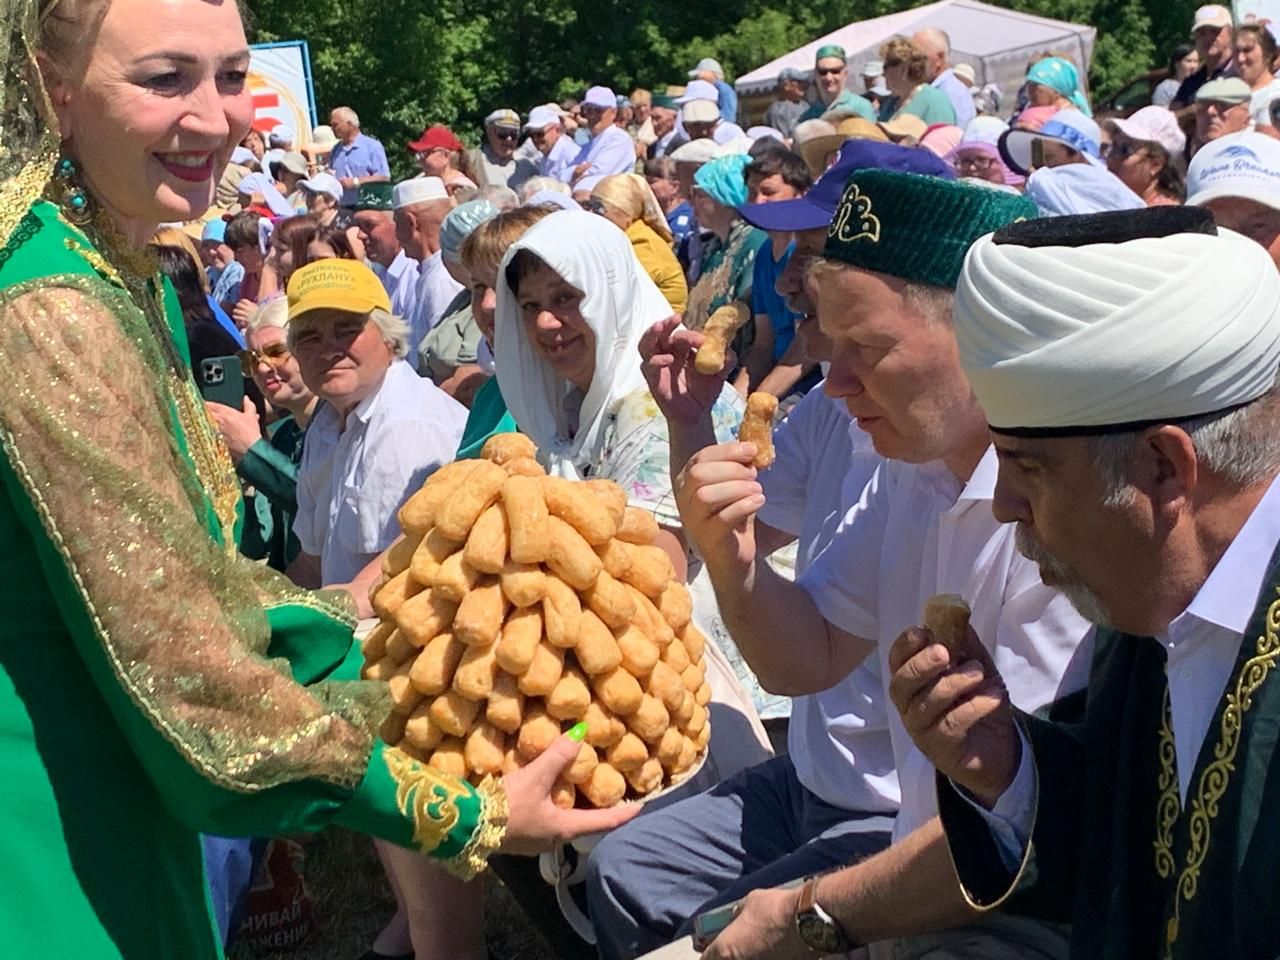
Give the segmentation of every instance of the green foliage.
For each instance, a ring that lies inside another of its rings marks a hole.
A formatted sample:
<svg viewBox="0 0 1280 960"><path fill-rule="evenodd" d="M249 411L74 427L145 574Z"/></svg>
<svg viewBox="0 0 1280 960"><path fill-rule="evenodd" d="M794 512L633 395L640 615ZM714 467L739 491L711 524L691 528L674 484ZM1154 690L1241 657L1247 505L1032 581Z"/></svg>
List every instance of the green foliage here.
<svg viewBox="0 0 1280 960"><path fill-rule="evenodd" d="M653 88L686 81L688 69L703 55L716 55L732 78L841 25L919 5L909 0L722 0L710 4L647 0L507 0L463 4L462 0L255 0L251 32L255 41L307 38L310 42L316 92L321 111L343 102L367 117L366 127L389 144L393 161L408 162L394 147L432 122L448 123L465 141L477 142L481 118L494 107L507 105L523 112L540 102L580 94L587 85L603 81L623 93L638 85ZM1186 37L1197 0L1006 0L1011 8L1097 26L1099 33L1090 79L1094 93L1107 94L1150 67L1163 65L1172 46Z"/></svg>

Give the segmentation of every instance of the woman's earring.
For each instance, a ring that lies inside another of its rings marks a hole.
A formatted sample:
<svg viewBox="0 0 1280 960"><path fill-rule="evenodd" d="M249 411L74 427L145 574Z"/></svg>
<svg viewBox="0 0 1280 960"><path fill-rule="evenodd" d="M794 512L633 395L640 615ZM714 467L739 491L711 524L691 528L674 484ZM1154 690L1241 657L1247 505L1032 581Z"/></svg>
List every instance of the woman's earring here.
<svg viewBox="0 0 1280 960"><path fill-rule="evenodd" d="M86 226L93 220L95 213L93 200L80 181L80 172L74 161L67 157L62 157L57 163L55 169L55 181L58 186L59 204L64 215L73 224L80 227Z"/></svg>

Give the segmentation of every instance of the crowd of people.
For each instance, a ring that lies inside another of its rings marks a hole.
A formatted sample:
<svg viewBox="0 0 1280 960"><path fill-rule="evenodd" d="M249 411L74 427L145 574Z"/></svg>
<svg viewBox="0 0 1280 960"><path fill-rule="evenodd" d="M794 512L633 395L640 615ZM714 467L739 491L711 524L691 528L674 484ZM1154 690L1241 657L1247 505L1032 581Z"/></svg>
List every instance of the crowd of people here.
<svg viewBox="0 0 1280 960"><path fill-rule="evenodd" d="M15 957L216 958L234 936L259 838L340 825L372 836L398 909L365 958L486 958L482 874L491 863L565 957L1117 958L1277 955L1280 925L1247 894L1278 880L1280 833L1265 827L1280 694L1280 485L1280 83L1273 26L1202 6L1148 105L1129 115L1095 115L1077 63L1051 50L1032 58L1011 106L931 27L887 42L856 84L840 46L820 46L811 73L785 70L758 126L710 56L661 93L593 85L579 99L489 112L477 148L440 123L403 146L419 172L396 180L385 146L343 105L303 144L255 130L239 7L205 0L11 0L4 67L24 91L3 108L0 341L11 372L0 384L6 569L17 604L0 650L0 748L11 772L5 836L14 881L0 908ZM369 617L384 553L401 542L399 508L437 470L511 431L527 435L552 476L614 481L647 513L706 630L713 731L706 766L662 805L560 810L550 796L586 732L580 724L522 768L475 786L377 739L380 685L360 681L355 619ZM779 400L769 468L736 436L748 395ZM711 315L736 303L745 315L717 372L694 363ZM561 906L586 918L575 935L522 864L546 851L559 858ZM969 626L953 638L917 626L935 594L962 596ZM204 396L238 368L244 397Z"/></svg>

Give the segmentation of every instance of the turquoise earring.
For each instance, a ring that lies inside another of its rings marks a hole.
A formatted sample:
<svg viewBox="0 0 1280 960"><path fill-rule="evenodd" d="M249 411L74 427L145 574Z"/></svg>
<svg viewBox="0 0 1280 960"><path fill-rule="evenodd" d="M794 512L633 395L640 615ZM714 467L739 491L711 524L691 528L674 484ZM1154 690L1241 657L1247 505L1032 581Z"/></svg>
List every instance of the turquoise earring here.
<svg viewBox="0 0 1280 960"><path fill-rule="evenodd" d="M57 163L55 170L55 178L59 186L61 208L64 215L70 222L80 227L86 226L93 220L95 212L93 200L80 182L78 169L74 161L64 156Z"/></svg>

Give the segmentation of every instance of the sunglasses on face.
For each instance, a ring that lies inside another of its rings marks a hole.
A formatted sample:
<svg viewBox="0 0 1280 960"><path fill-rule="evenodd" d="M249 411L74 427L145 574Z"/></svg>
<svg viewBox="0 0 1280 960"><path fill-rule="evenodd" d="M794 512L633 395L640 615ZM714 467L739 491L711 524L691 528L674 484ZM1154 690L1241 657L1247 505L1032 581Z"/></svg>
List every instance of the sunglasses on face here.
<svg viewBox="0 0 1280 960"><path fill-rule="evenodd" d="M495 129L494 133L497 138L501 140L510 140L515 141L518 137L518 131L507 130L503 129Z"/></svg>
<svg viewBox="0 0 1280 960"><path fill-rule="evenodd" d="M252 377L260 364L265 364L274 368L278 368L288 361L292 355L284 343L275 343L267 345L262 351L246 349L237 352L243 374L248 377Z"/></svg>
<svg viewBox="0 0 1280 960"><path fill-rule="evenodd" d="M816 68L816 74L820 76L830 76L837 75L844 72L846 68L844 67L838 68Z"/></svg>
<svg viewBox="0 0 1280 960"><path fill-rule="evenodd" d="M545 130L535 131L530 133L530 139L535 143L539 143L545 140L547 135Z"/></svg>
<svg viewBox="0 0 1280 960"><path fill-rule="evenodd" d="M592 197L582 201L582 206L584 210L599 215L603 216L605 212L605 205L600 199Z"/></svg>
<svg viewBox="0 0 1280 960"><path fill-rule="evenodd" d="M1122 160L1134 155L1141 153L1143 149L1140 144L1130 141L1113 141L1109 144L1104 146L1103 152L1104 157L1114 157Z"/></svg>

